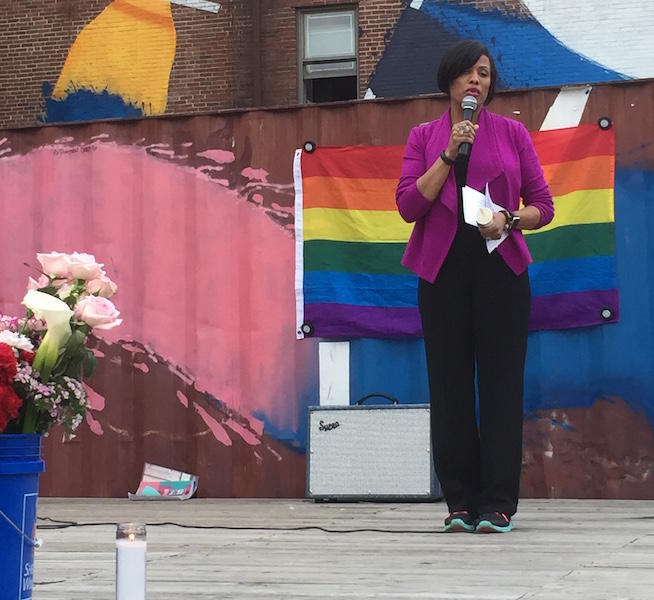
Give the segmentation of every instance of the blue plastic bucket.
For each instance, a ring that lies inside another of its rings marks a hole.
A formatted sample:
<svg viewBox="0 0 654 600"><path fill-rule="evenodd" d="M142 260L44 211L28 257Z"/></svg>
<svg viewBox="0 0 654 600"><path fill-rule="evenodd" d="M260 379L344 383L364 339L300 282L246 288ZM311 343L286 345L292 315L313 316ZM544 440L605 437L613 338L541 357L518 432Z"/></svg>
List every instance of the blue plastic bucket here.
<svg viewBox="0 0 654 600"><path fill-rule="evenodd" d="M35 539L39 475L44 471L44 463L41 457L41 436L36 434L0 434L0 511L0 579L0 600L30 600L32 596L34 561L34 545L31 541Z"/></svg>

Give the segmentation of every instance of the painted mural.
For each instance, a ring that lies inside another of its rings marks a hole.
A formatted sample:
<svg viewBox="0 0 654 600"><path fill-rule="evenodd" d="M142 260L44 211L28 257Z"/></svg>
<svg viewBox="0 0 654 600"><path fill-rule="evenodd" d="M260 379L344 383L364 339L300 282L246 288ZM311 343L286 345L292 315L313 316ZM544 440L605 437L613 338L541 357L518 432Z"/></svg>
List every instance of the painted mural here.
<svg viewBox="0 0 654 600"><path fill-rule="evenodd" d="M0 132L0 207L2 211L0 312L20 315L26 276L36 251L89 252L101 258L120 287L115 298L125 322L94 341L99 370L89 382L92 410L75 439L65 441L55 431L45 443L47 471L42 480L43 495L123 497L138 486L144 461L200 475L198 496L302 497L305 493L307 408L319 402L318 338L296 339L294 284L294 194L292 164L295 149L308 139L322 145L402 146L412 126L440 114L446 103L438 97L402 101L242 112L226 115L57 126ZM645 498L654 496L654 361L654 242L648 225L654 218L654 149L641 123L652 119L652 81L597 86L587 98L581 125L596 124L600 116L611 116L615 129L615 254L621 321L600 326L529 334L526 380L525 455L522 492L524 496ZM377 390L390 394L404 403L426 403L428 396L421 340L361 339L350 342L350 401ZM540 128L558 93L547 90L497 96L492 110L521 119L532 132Z"/></svg>
<svg viewBox="0 0 654 600"><path fill-rule="evenodd" d="M112 0L104 10L81 31L70 50L56 84L44 83L45 106L43 122L60 122L99 119L136 117L163 114L167 106L169 80L176 49L176 32L171 9L171 2L204 11L217 12L220 4L203 0Z"/></svg>
<svg viewBox="0 0 654 600"><path fill-rule="evenodd" d="M0 294L1 311L6 314L24 314L19 303L29 269L15 266L32 262L37 249L89 252L102 257L120 286L117 297L124 318L123 331L98 338L94 346L100 369L88 384L91 408L77 443L52 438L48 473L44 480L44 494L124 496L131 480L133 489L143 462L152 462L200 474L200 495L223 496L303 495L305 411L316 386L315 345L297 346L294 335L293 278L292 184L268 183L268 172L248 162L246 145L241 156L180 128L173 143L136 138L137 126L112 133L77 130L21 150L20 132L2 139L0 147L0 203L4 217L2 252L3 285ZM90 479L71 486L70 469ZM221 138L220 127L210 131L209 138ZM113 465L128 465L126 472L116 473ZM10 235L18 223L23 235ZM79 441L87 449L80 454Z"/></svg>
<svg viewBox="0 0 654 600"><path fill-rule="evenodd" d="M383 55L371 76L367 97L406 96L437 92L436 75L439 62L445 51L460 39L473 38L487 45L497 63L499 74L498 89L527 88L613 81L654 76L654 68L647 58L654 53L654 20L642 17L650 13L644 2L600 5L592 0L571 3L566 0L523 0L519 2L496 2L493 9L479 9L476 2L452 2L441 0L413 0L403 12L393 30Z"/></svg>
<svg viewBox="0 0 654 600"><path fill-rule="evenodd" d="M654 25L643 1L602 6L591 0L584 0L571 4L565 0L498 0L491 9L479 9L476 1L414 0L403 2L405 7L396 23L391 21L384 51L371 74L361 73L368 81L367 98L409 96L437 92L435 73L444 51L459 39L474 38L484 42L491 50L499 68L499 89L518 89L654 77L654 69L649 58L654 52ZM177 50L177 37L171 4L180 5L206 13L219 13L220 3L209 0L107 0L107 6L83 28L72 45L57 80L44 82L42 88L45 105L42 122L66 122L113 118L130 118L165 114L169 93L170 77ZM581 30L577 25L581 22L588 24Z"/></svg>

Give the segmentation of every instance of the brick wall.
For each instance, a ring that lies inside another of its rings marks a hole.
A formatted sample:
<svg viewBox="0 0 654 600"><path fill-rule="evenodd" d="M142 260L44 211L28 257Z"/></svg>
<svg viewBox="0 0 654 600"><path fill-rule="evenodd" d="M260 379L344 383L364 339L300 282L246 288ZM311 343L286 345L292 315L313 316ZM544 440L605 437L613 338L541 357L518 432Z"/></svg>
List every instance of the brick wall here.
<svg viewBox="0 0 654 600"><path fill-rule="evenodd" d="M297 100L297 9L357 5L359 18L359 95L363 98L373 72L383 53L402 12L410 4L409 0L222 0L220 11L216 14L173 4L172 10L177 36L177 46L168 89L167 114L217 111L226 108L295 104ZM80 31L109 4L112 0L13 0L0 3L0 128L37 124L44 111L43 83L55 84L70 49ZM529 18L530 13L521 0L444 0L452 3L472 5L481 10L499 11Z"/></svg>
<svg viewBox="0 0 654 600"><path fill-rule="evenodd" d="M374 2L368 2L360 7L359 17L360 35L359 44L360 94L362 98L368 86L370 76L383 53L384 49L392 34L392 30L402 11L404 2L393 0L378 0Z"/></svg>
<svg viewBox="0 0 654 600"><path fill-rule="evenodd" d="M43 82L55 83L71 46L77 35L87 23L108 4L109 0L13 0L0 3L0 127L7 127L34 124L42 112L43 102Z"/></svg>
<svg viewBox="0 0 654 600"><path fill-rule="evenodd" d="M173 17L177 34L177 48L170 79L167 113L185 113L213 111L223 108L248 107L253 105L251 54L252 38L252 14L251 1L221 1L221 8L217 14L200 11L177 5L172 5Z"/></svg>
<svg viewBox="0 0 654 600"><path fill-rule="evenodd" d="M382 54L387 39L403 8L403 0L362 0L358 2L339 0L328 1L322 0L271 0L264 12L262 34L264 87L265 93L264 104L288 104L297 102L297 9L343 6L358 6L359 34L359 89L361 98L365 94L370 76Z"/></svg>
<svg viewBox="0 0 654 600"><path fill-rule="evenodd" d="M449 0L453 3L473 5L480 10L485 11L489 11L498 10L502 12L527 17L531 16L529 9L525 6L521 0Z"/></svg>
<svg viewBox="0 0 654 600"><path fill-rule="evenodd" d="M293 104L297 102L297 9L327 6L359 6L359 50L360 94L364 94L371 74L384 49L385 40L404 7L402 0L332 0L263 0L259 2L242 0L224 0L217 15L173 4L172 9L177 36L177 48L171 74L166 112L171 114L213 111L224 108ZM55 84L69 51L79 32L109 4L111 0L16 0L0 4L0 127L35 125L44 113L43 83ZM255 42L258 30L260 43Z"/></svg>
<svg viewBox="0 0 654 600"><path fill-rule="evenodd" d="M80 31L109 5L112 0L14 0L0 3L0 127L35 125L44 113L43 83L55 84L71 47ZM248 50L251 45L251 2L225 0L218 15L173 4L172 10L177 36L177 47L170 77L167 113L207 111L252 105L252 74Z"/></svg>

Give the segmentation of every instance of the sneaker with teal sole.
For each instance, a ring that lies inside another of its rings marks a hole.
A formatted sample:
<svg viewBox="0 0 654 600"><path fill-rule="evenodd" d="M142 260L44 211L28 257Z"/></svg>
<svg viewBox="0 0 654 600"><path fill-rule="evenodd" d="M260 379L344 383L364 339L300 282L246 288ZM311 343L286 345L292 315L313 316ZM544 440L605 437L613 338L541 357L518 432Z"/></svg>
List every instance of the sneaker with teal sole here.
<svg viewBox="0 0 654 600"><path fill-rule="evenodd" d="M468 511L455 511L450 513L444 522L444 532L448 533L465 532L475 532L476 518Z"/></svg>
<svg viewBox="0 0 654 600"><path fill-rule="evenodd" d="M481 514L476 526L476 533L505 533L509 532L514 528L510 518L506 514L498 512Z"/></svg>

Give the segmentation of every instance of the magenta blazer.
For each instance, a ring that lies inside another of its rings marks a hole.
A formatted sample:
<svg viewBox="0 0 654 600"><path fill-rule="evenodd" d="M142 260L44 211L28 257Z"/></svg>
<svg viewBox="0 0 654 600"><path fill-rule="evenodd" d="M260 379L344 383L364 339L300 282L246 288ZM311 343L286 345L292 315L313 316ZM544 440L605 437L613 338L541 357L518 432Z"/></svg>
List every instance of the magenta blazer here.
<svg viewBox="0 0 654 600"><path fill-rule="evenodd" d="M426 199L417 188L416 180L428 170L448 144L452 125L449 110L437 120L413 128L408 139L404 156L401 175L396 191L396 200L399 211L404 220L415 224L402 259L403 265L427 281L434 282L454 239L458 221L458 204L454 168L450 172L437 198L433 202ZM521 196L525 205L536 206L541 214L540 227L550 223L554 215L553 201L529 133L520 122L481 109L478 121L479 126L471 154L467 177L467 185L483 192L487 182L493 202L509 210L518 210ZM516 274L521 274L532 260L522 232L515 229L496 250Z"/></svg>

